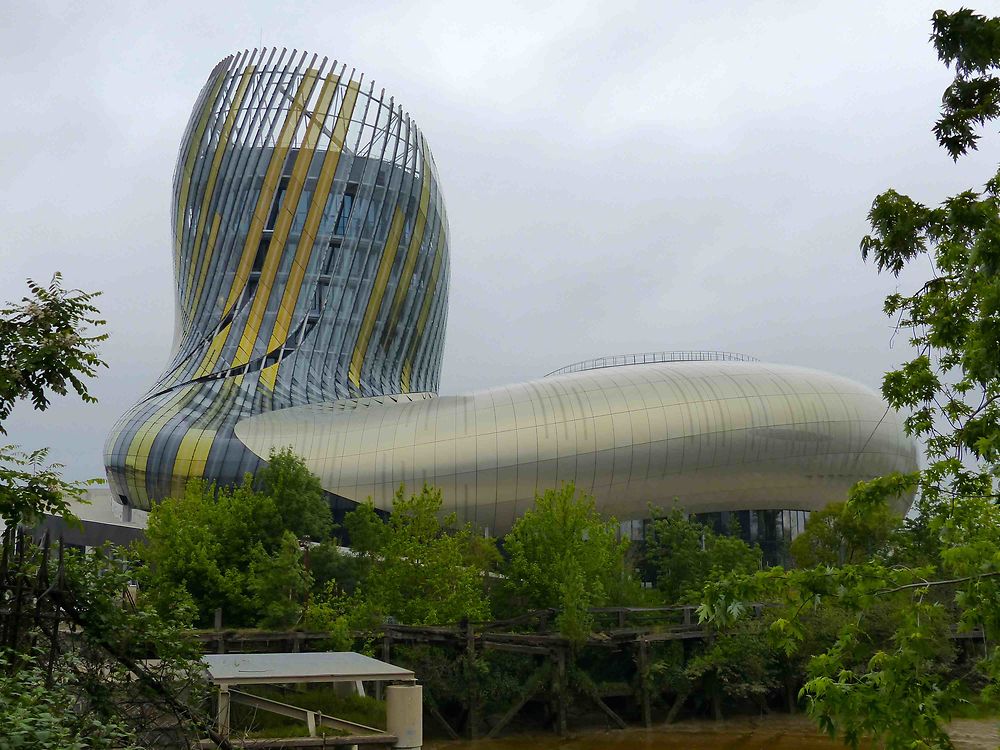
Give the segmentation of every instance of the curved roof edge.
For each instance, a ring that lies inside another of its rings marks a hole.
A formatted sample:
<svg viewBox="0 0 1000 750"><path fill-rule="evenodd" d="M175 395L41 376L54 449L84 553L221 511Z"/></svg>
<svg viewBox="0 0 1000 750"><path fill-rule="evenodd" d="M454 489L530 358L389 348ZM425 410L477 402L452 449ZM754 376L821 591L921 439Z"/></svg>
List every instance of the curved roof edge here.
<svg viewBox="0 0 1000 750"><path fill-rule="evenodd" d="M706 361L725 361L756 362L761 360L749 355L731 352L702 350L700 351L666 351L606 356L577 362L547 373L545 377L604 368L633 365L677 362Z"/></svg>

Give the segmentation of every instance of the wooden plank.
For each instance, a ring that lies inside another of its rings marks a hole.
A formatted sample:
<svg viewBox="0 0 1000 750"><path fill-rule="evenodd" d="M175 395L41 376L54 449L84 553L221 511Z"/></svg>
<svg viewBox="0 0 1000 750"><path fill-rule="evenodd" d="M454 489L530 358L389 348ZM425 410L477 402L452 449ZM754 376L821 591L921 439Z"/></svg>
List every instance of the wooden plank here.
<svg viewBox="0 0 1000 750"><path fill-rule="evenodd" d="M459 740L460 736L443 716L439 710L436 702L427 687L428 686L424 686L423 694L424 700L424 704L431 716L435 718L444 729L452 740Z"/></svg>
<svg viewBox="0 0 1000 750"><path fill-rule="evenodd" d="M378 745L392 747L398 742L398 736L386 734L377 735L359 735L293 738L257 738L235 739L229 740L233 748L258 748L262 750L292 750L298 748L302 748L362 745ZM195 746L202 750L213 750L219 746L211 740L204 739L197 742Z"/></svg>
<svg viewBox="0 0 1000 750"><path fill-rule="evenodd" d="M514 704L488 733L487 739L494 739L520 711L524 706L538 691L543 684L547 676L549 669L547 664L543 664L529 679L525 689Z"/></svg>
<svg viewBox="0 0 1000 750"><path fill-rule="evenodd" d="M319 712L287 704L240 691L230 689L229 693L231 701L292 718L307 722L314 721L317 726L327 726L344 731L351 731L367 734L381 734L384 730L326 715Z"/></svg>
<svg viewBox="0 0 1000 750"><path fill-rule="evenodd" d="M567 729L567 705L566 650L559 650L556 654L555 684L557 699L557 730L560 736L565 736Z"/></svg>
<svg viewBox="0 0 1000 750"><path fill-rule="evenodd" d="M593 700L604 713L621 729L627 728L626 722L612 709L608 706L596 691L585 690L584 693Z"/></svg>
<svg viewBox="0 0 1000 750"><path fill-rule="evenodd" d="M552 649L544 647L505 643L497 643L485 642L482 645L485 650L536 655L548 655Z"/></svg>

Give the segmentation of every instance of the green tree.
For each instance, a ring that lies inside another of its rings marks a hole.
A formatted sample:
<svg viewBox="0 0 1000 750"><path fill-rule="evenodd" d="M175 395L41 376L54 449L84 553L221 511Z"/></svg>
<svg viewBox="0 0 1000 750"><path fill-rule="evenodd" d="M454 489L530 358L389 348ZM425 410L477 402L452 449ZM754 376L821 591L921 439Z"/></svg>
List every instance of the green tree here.
<svg viewBox="0 0 1000 750"><path fill-rule="evenodd" d="M846 504L858 514L881 513L895 498L919 485L921 519L918 538L899 561L877 555L869 561L837 568L825 566L788 573L779 569L709 587L702 608L703 617L723 624L740 612L739 600L769 596L788 604L787 616L777 618L771 631L789 653L796 652L804 636L800 614L819 601L833 598L855 614L841 630L836 645L811 658L803 694L818 724L856 748L866 734L888 748L950 748L944 725L962 703L963 693L941 673L936 647L943 634L941 623L954 608L960 629L982 629L987 656L978 663L985 698L1000 692L1000 515L995 488L1000 466L1000 172L980 190L967 190L931 208L891 189L875 198L869 216L872 231L861 243L862 256L897 277L908 265L931 269L931 276L911 293L897 292L886 297L885 311L909 338L914 356L884 376L882 394L893 408L907 411L906 431L924 440L928 468L912 476L893 475L854 487ZM941 116L933 131L954 160L978 146L978 129L1000 116L1000 20L962 10L934 13L931 38L940 59L955 70L955 79L944 92ZM868 611L885 600L900 614L890 637L877 642L869 631ZM859 643L879 643L872 657L860 665L852 660Z"/></svg>
<svg viewBox="0 0 1000 750"><path fill-rule="evenodd" d="M18 401L28 398L36 410L45 411L50 403L50 392L63 396L73 389L84 401L93 402L85 380L94 376L98 368L106 366L97 353L98 344L107 338L106 332L87 336L89 328L99 329L105 324L92 302L99 294L63 289L61 275L56 273L47 288L28 280L30 296L0 308L0 434L6 434L4 423ZM70 517L68 500L82 496L82 484L65 482L60 474L61 464L47 464L47 449L24 452L14 445L0 446L0 518L12 525L37 522L44 513Z"/></svg>
<svg viewBox="0 0 1000 750"><path fill-rule="evenodd" d="M248 474L240 486L220 488L200 480L188 481L183 497L166 499L152 508L147 525L146 543L135 548L144 592L165 616L175 610L175 602L190 602L196 625L209 626L217 608L222 608L226 623L237 626L287 627L299 621L313 580L299 549L299 538L328 539L333 519L317 478L309 472L303 461L287 450L272 452L269 465L254 479ZM335 571L335 546L324 542L314 552L323 579L316 592L324 591Z"/></svg>
<svg viewBox="0 0 1000 750"><path fill-rule="evenodd" d="M266 554L261 546L255 547L252 555L249 582L258 610L258 622L261 627L275 629L287 628L297 623L302 614L303 603L311 585L311 577L302 565L302 553L295 535L286 530L282 536L279 548L273 555Z"/></svg>
<svg viewBox="0 0 1000 750"><path fill-rule="evenodd" d="M227 624L241 626L273 622L286 599L275 579L262 586L255 579L270 564L286 573L291 562L287 554L287 531L272 498L254 490L249 475L241 486L220 488L199 480L188 481L183 497L164 500L153 508L148 519L145 543L136 546L136 556L141 565L138 574L144 593L166 617L177 611L176 602L190 602L194 616L194 623L207 627L213 622L215 610L222 607ZM301 562L297 556L294 563L301 569Z"/></svg>
<svg viewBox="0 0 1000 750"><path fill-rule="evenodd" d="M790 551L796 564L803 567L818 565L839 565L859 563L870 558L887 544L901 525L902 519L886 505L877 505L869 509L862 510L855 506L848 506L846 502L831 504L822 510L811 513L804 531L791 542Z"/></svg>
<svg viewBox="0 0 1000 750"><path fill-rule="evenodd" d="M592 618L587 609L608 604L633 580L627 559L628 541L619 538L617 520L603 518L596 510L593 497L578 493L572 483L536 496L535 506L519 518L504 539L504 546L508 559L503 569L506 596L514 609L557 607L560 611L557 622L563 634L575 640L583 640L591 632Z"/></svg>
<svg viewBox="0 0 1000 750"><path fill-rule="evenodd" d="M649 526L645 543L644 562L654 575L655 585L669 604L694 600L708 581L735 573L753 573L761 567L762 552L758 547L751 547L737 536L717 535L711 527L687 518L681 509L674 507L665 516L657 516L655 507L653 521Z"/></svg>
<svg viewBox="0 0 1000 750"><path fill-rule="evenodd" d="M56 273L47 288L28 279L31 296L0 308L0 432L5 432L2 425L18 400L28 398L37 410L45 410L49 405L49 392L64 396L71 388L86 402L96 401L87 388L86 379L93 377L99 367L107 367L97 354L97 345L108 337L105 332L87 336L87 328L101 328L105 323L92 301L100 294L62 289L62 274Z"/></svg>
<svg viewBox="0 0 1000 750"><path fill-rule="evenodd" d="M490 618L490 606L486 591L487 577L496 560L496 552L488 552L493 545L479 538L469 525L458 527L454 513L443 516L441 491L424 485L420 493L407 497L403 486L397 491L388 521L381 520L369 501L345 517L345 527L351 532L354 548L363 558L364 570L352 596L344 602L344 610L359 628L383 622L388 616L407 624L446 624L464 620L481 621Z"/></svg>
<svg viewBox="0 0 1000 750"><path fill-rule="evenodd" d="M329 504L326 500L318 477L310 472L302 459L289 448L271 451L267 465L257 472L256 479L260 491L272 499L281 517L283 527L289 530L298 538L308 537L315 541L322 541L329 538L332 528L332 516Z"/></svg>

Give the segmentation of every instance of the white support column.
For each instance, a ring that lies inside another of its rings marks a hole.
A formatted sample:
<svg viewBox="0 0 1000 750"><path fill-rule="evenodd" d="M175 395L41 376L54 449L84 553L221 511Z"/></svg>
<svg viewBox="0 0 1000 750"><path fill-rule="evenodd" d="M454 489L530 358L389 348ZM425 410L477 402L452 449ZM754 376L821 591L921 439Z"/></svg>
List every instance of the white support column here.
<svg viewBox="0 0 1000 750"><path fill-rule="evenodd" d="M218 708L217 721L219 734L224 737L228 738L230 734L230 697L228 685L220 685L218 697Z"/></svg>
<svg viewBox="0 0 1000 750"><path fill-rule="evenodd" d="M387 732L398 738L394 748L401 750L419 750L422 746L422 686L413 685L392 685L385 688L386 698Z"/></svg>

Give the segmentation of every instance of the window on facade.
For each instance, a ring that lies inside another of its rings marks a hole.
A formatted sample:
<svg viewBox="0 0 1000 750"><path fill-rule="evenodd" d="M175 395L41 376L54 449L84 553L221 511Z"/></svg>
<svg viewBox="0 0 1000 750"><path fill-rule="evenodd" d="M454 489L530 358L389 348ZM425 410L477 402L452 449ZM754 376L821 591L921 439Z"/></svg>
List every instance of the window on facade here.
<svg viewBox="0 0 1000 750"><path fill-rule="evenodd" d="M324 276L329 276L334 272L341 245L341 240L334 238L330 240L327 253L321 273Z"/></svg>
<svg viewBox="0 0 1000 750"><path fill-rule="evenodd" d="M274 229L284 196L287 189L289 178L283 176L279 184L265 228L265 230L269 231Z"/></svg>
<svg viewBox="0 0 1000 750"><path fill-rule="evenodd" d="M349 187L345 193L335 225L334 234L343 236L342 235L346 234L347 225L354 203L355 195L353 190Z"/></svg>
<svg viewBox="0 0 1000 750"><path fill-rule="evenodd" d="M252 269L252 273L258 274L262 271L266 256L269 243L269 238L262 238L259 244Z"/></svg>

